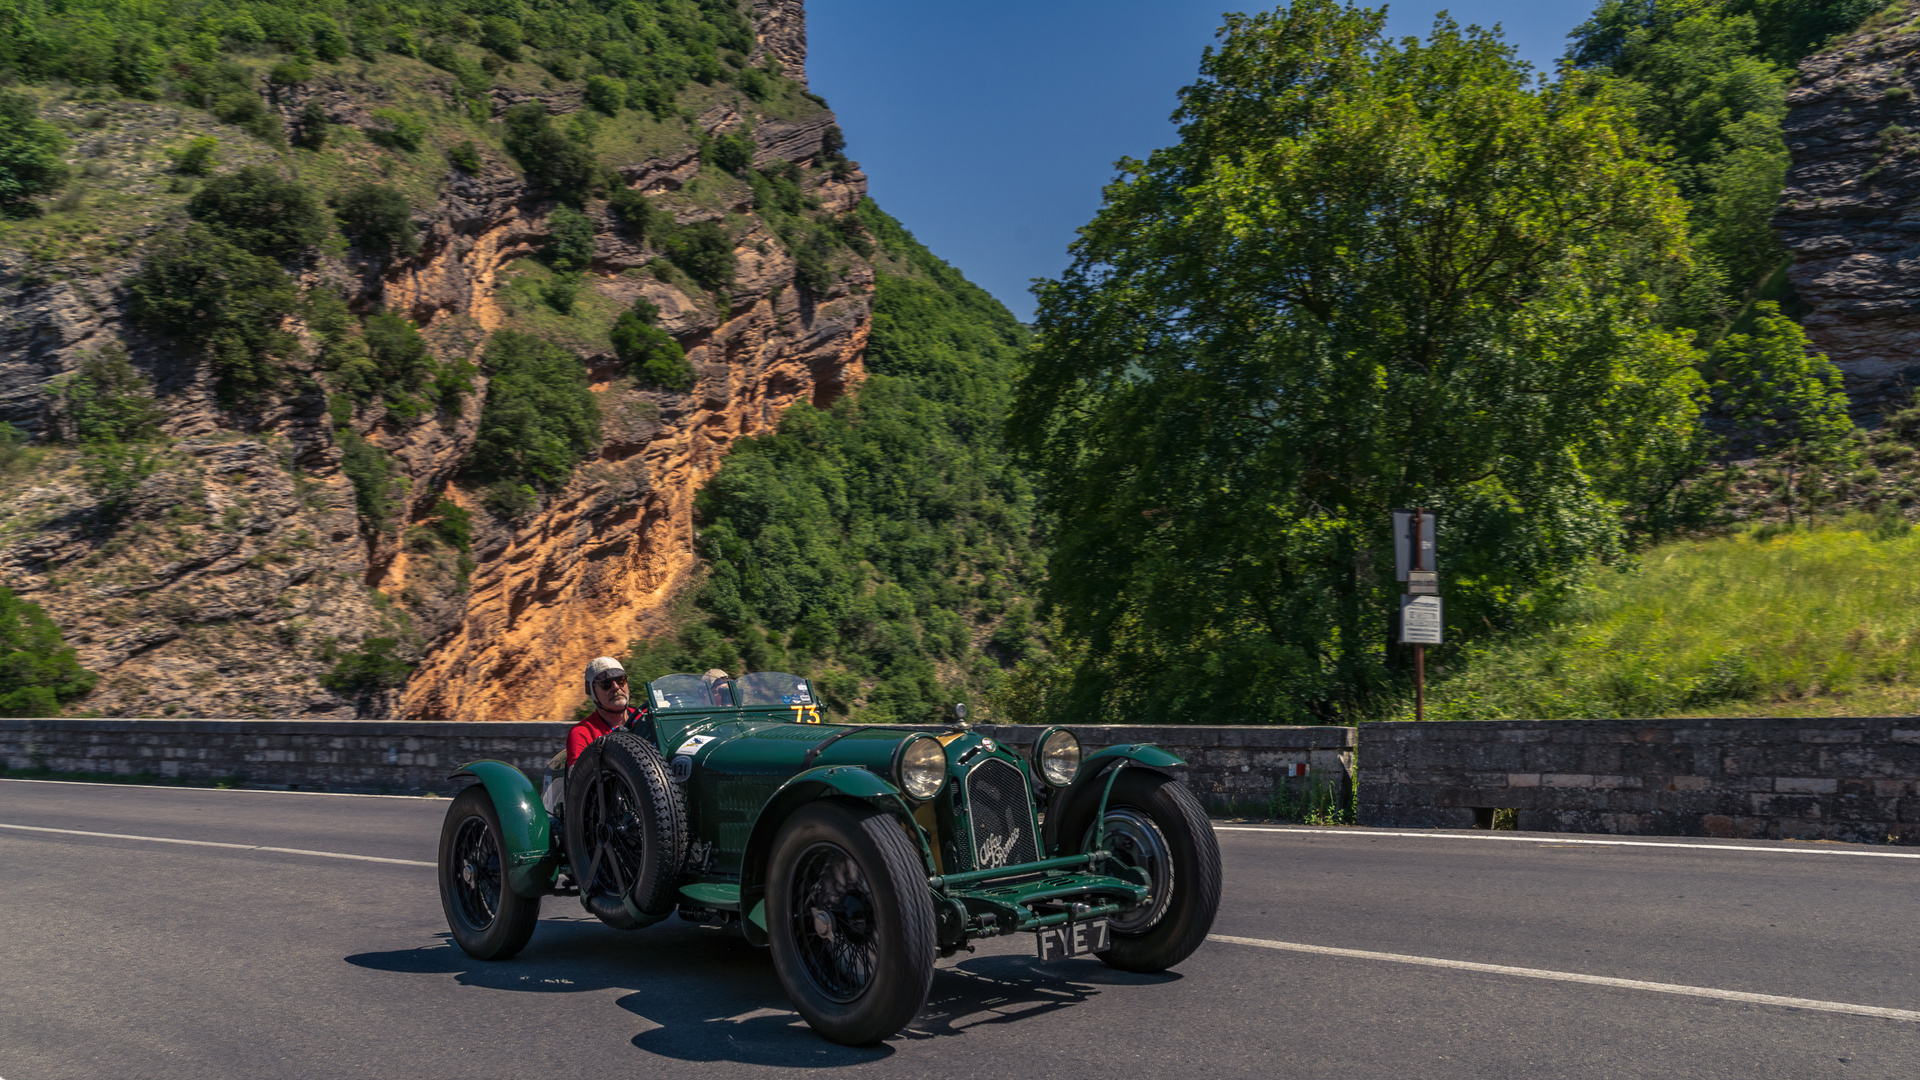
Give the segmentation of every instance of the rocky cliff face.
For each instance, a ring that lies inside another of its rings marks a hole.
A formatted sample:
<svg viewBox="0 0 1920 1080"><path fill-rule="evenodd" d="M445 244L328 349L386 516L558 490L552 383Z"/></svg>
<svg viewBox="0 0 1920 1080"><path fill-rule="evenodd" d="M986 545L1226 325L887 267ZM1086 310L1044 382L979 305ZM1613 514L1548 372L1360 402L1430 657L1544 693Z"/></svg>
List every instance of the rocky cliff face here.
<svg viewBox="0 0 1920 1080"><path fill-rule="evenodd" d="M579 699L577 674L588 659L665 628L665 611L694 571L692 499L733 441L769 430L794 401L830 402L858 382L868 330L872 267L843 253L830 287L799 288L794 256L740 181L716 173L691 144L631 151L612 168L683 223L727 221L739 267L731 284L710 293L660 268L659 251L622 235L603 201L588 204L598 235L577 310L618 313L643 296L661 309L660 325L684 347L699 379L690 394L647 389L620 375L603 335L577 344L603 416L603 445L532 512L498 517L460 480L486 389L484 372L459 411L408 419L363 403L348 426L397 462L395 524L375 529L356 513L327 384L305 326L288 324L310 347L284 360L290 391L242 411L220 405L208 370L129 322L124 284L152 237L182 225L164 148L201 129L221 136L228 165L283 158L197 112L150 102L48 102L45 115L77 135L75 161L92 179L96 212L85 235L68 236L40 222L30 242L0 252L0 417L44 433L58 424L57 388L89 353L120 346L153 382L168 439L150 450L149 474L109 509L79 449L51 444L0 493L0 582L45 606L102 684L69 710L114 715L405 717L472 720L569 718ZM490 332L548 318L513 287L547 238L553 205L495 151L476 174L448 169L423 210L420 253L385 267L327 253L305 266L302 285L344 291L355 309L401 312L420 325L440 361L477 360ZM708 136L750 127L757 165L796 161L803 193L825 214L849 211L865 196L865 178L853 168L817 169L834 117L821 107L754 116L750 102L733 94L709 96L696 121ZM354 695L322 684L341 656L383 636L418 666L403 689ZM804 78L805 34L801 0L760 0L756 57L774 56L790 78ZM339 78L269 95L287 117L317 98L336 124L364 123L383 88ZM473 512L470 560L430 528L444 500ZM520 100L540 99L557 119L580 109L578 90L495 92L494 116ZM357 143L332 153L378 157Z"/></svg>
<svg viewBox="0 0 1920 1080"><path fill-rule="evenodd" d="M1813 308L1803 322L1811 340L1843 370L1858 412L1871 413L1904 404L1920 376L1920 210L1920 31L1910 16L1857 33L1802 62L1784 128L1793 159L1774 226L1794 256L1788 275L1802 299Z"/></svg>

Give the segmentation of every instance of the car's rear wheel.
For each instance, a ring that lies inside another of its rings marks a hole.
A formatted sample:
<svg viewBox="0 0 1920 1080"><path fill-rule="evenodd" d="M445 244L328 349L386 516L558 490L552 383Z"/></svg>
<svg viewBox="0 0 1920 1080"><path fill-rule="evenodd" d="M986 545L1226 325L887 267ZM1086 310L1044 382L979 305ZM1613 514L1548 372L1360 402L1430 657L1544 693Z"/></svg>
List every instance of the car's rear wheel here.
<svg viewBox="0 0 1920 1080"><path fill-rule="evenodd" d="M936 944L933 908L921 859L897 821L874 808L818 801L799 809L781 826L771 853L768 892L768 930L776 972L803 1019L827 1039L847 1045L866 1045L888 1038L913 1019L924 1005L931 983Z"/></svg>
<svg viewBox="0 0 1920 1080"><path fill-rule="evenodd" d="M438 857L438 879L442 903L453 938L462 950L479 960L507 959L519 952L528 943L537 923L541 898L524 898L513 892L506 882L507 864L498 814L486 789L478 784L461 792L453 801L443 824Z"/></svg>
<svg viewBox="0 0 1920 1080"><path fill-rule="evenodd" d="M619 731L592 743L569 770L563 829L572 877L579 884L583 906L602 921L621 929L634 929L671 914L677 902L679 872L686 849L686 819L683 796L657 750L639 736Z"/></svg>
<svg viewBox="0 0 1920 1080"><path fill-rule="evenodd" d="M1217 912L1222 888L1218 845L1203 808L1183 784L1160 773L1128 768L1115 778L1105 814L1106 844L1117 866L1143 872L1151 891L1145 904L1110 917L1111 948L1096 955L1109 966L1125 971L1149 973L1163 971L1190 956L1205 939ZM1089 788L1087 805L1073 808L1078 819L1068 825L1083 836L1081 851L1090 850L1096 838L1092 818L1098 810L1097 791Z"/></svg>

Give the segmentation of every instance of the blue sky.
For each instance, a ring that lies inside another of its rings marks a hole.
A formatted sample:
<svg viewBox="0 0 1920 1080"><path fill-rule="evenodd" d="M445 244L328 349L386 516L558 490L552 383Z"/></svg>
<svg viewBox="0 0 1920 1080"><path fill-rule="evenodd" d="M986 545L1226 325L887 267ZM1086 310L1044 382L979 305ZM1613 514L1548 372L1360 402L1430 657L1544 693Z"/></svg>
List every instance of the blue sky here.
<svg viewBox="0 0 1920 1080"><path fill-rule="evenodd" d="M869 173L871 194L918 238L1026 320L1033 315L1029 279L1056 275L1068 265L1067 244L1097 210L1115 159L1142 156L1177 140L1170 117L1179 88L1194 82L1202 49L1213 42L1223 10L1259 10L1211 0L807 0L810 83L838 112L851 155ZM1474 0L1462 3L1395 3L1388 6L1392 35L1426 34L1437 11L1446 10L1461 24L1499 25L1524 59L1547 71L1564 50L1566 34L1588 16L1596 0Z"/></svg>

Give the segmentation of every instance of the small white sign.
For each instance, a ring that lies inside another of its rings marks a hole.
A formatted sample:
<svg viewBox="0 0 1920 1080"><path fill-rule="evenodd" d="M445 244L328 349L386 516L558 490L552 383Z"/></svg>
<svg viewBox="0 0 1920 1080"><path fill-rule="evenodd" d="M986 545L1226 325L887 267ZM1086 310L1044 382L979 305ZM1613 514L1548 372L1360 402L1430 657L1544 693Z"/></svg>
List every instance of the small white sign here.
<svg viewBox="0 0 1920 1080"><path fill-rule="evenodd" d="M1442 632L1442 598L1436 595L1421 595L1401 597L1401 622L1400 643L1407 644L1437 645L1443 643Z"/></svg>

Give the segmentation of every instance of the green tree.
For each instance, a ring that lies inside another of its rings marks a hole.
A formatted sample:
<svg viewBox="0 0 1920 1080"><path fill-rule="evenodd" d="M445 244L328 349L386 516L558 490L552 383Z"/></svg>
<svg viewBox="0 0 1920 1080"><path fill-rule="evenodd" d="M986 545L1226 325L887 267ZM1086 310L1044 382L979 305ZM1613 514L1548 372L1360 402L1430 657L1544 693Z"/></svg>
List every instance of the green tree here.
<svg viewBox="0 0 1920 1080"><path fill-rule="evenodd" d="M737 267L737 259L730 236L722 223L706 220L676 229L666 239L664 245L669 260L705 289L716 289L730 282Z"/></svg>
<svg viewBox="0 0 1920 1080"><path fill-rule="evenodd" d="M216 228L224 238L253 254L278 259L292 258L322 241L330 230L326 215L318 200L299 182L282 179L273 169L263 166L248 166L208 180L186 205L189 215Z"/></svg>
<svg viewBox="0 0 1920 1080"><path fill-rule="evenodd" d="M418 231L412 219L413 208L404 194L394 188L372 183L361 183L339 196L337 214L343 231L362 252L379 257L410 257L419 251Z"/></svg>
<svg viewBox="0 0 1920 1080"><path fill-rule="evenodd" d="M1743 436L1758 446L1786 450L1788 523L1794 520L1796 500L1795 475L1799 466L1834 463L1847 455L1853 426L1841 373L1825 355L1812 350L1801 327L1770 303L1758 303L1752 334L1730 334L1718 344L1713 357L1716 396Z"/></svg>
<svg viewBox="0 0 1920 1080"><path fill-rule="evenodd" d="M519 162L530 182L551 191L564 200L578 204L584 200L596 177L597 163L591 151L571 140L552 124L543 104L536 101L512 106L504 116L506 149Z"/></svg>
<svg viewBox="0 0 1920 1080"><path fill-rule="evenodd" d="M91 690L98 677L79 665L74 649L65 645L60 630L37 604L19 598L12 590L0 586L0 717L51 717L59 715L61 704Z"/></svg>
<svg viewBox="0 0 1920 1080"><path fill-rule="evenodd" d="M609 116L617 116L624 107L626 100L626 86L624 82L601 75L595 75L588 78L584 94L585 99L590 106Z"/></svg>
<svg viewBox="0 0 1920 1080"><path fill-rule="evenodd" d="M1617 499L1635 484L1641 449L1697 422L1695 352L1656 324L1642 269L1685 261L1683 206L1642 153L1628 117L1612 102L1559 88L1533 93L1511 51L1492 34L1439 19L1428 41L1383 39L1384 12L1302 0L1287 10L1227 18L1222 44L1204 56L1200 82L1181 92L1179 145L1126 163L1061 279L1039 285L1038 343L1008 430L1040 470L1056 529L1047 594L1066 632L1087 650L1061 707L1081 719L1225 721L1356 717L1387 676L1385 638L1393 597L1386 532L1390 507L1423 506L1441 513L1449 533L1449 614L1454 625L1510 624L1618 541Z"/></svg>
<svg viewBox="0 0 1920 1080"><path fill-rule="evenodd" d="M548 262L556 271L565 272L585 270L591 262L594 253L595 229L593 220L581 212L565 207L558 207L549 217L550 236L545 252Z"/></svg>
<svg viewBox="0 0 1920 1080"><path fill-rule="evenodd" d="M570 476L574 467L600 444L599 413L580 357L536 337L513 331L501 331L488 342L481 364L490 377L474 445L467 461L468 473L483 480L560 486Z"/></svg>
<svg viewBox="0 0 1920 1080"><path fill-rule="evenodd" d="M696 374L683 349L673 338L653 324L658 316L658 308L643 298L636 302L633 309L621 315L610 332L611 343L619 360L635 378L642 382L681 392L692 389L696 381Z"/></svg>
<svg viewBox="0 0 1920 1080"><path fill-rule="evenodd" d="M0 215L17 216L31 212L30 198L57 190L67 181L70 172L60 156L69 144L56 127L38 118L38 103L30 96L13 92L0 92Z"/></svg>
<svg viewBox="0 0 1920 1080"><path fill-rule="evenodd" d="M298 350L298 342L282 328L282 321L298 309L300 296L291 279L273 259L249 253L204 224L198 223L158 240L138 272L127 280L135 320L197 346L211 363L218 378L222 396L231 401L265 389L278 381L281 361Z"/></svg>
<svg viewBox="0 0 1920 1080"><path fill-rule="evenodd" d="M124 350L115 345L84 355L75 373L55 381L52 391L60 418L57 426L77 442L137 441L155 437L165 412L153 398L149 381L133 368Z"/></svg>

